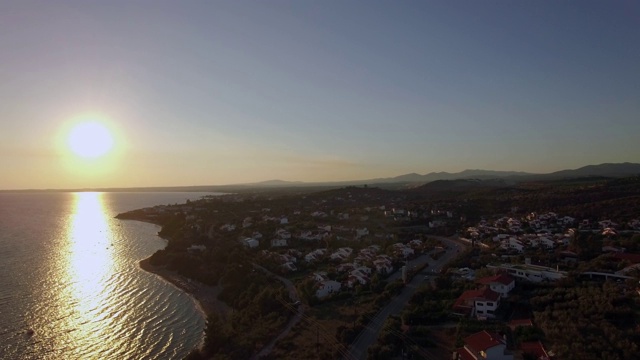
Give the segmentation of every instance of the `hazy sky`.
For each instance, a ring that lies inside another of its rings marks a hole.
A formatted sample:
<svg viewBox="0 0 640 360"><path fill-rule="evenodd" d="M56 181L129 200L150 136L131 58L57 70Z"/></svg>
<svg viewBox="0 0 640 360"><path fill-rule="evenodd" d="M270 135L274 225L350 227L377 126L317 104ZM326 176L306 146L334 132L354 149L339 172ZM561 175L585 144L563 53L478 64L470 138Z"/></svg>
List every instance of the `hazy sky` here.
<svg viewBox="0 0 640 360"><path fill-rule="evenodd" d="M459 171L469 168L546 172L606 162L640 162L640 4L636 1L322 1L1 1L0 7L0 189L227 184L277 179L311 181L364 179L399 175L410 172ZM64 138L74 122L95 116L115 133L115 150L105 159L79 161L68 150Z"/></svg>

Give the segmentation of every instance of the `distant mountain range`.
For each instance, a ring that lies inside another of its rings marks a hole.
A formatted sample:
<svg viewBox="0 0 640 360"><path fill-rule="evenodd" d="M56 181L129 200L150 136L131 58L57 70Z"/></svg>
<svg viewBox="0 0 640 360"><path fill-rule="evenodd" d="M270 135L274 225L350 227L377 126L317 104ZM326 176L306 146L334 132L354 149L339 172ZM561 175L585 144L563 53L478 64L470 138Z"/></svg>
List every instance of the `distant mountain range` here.
<svg viewBox="0 0 640 360"><path fill-rule="evenodd" d="M640 163L609 163L585 166L577 169L563 170L544 174L510 171L499 171L475 169L469 169L457 173L439 172L432 172L424 175L413 173L387 178L382 178L354 181L332 182L292 182L280 180L271 180L263 182L248 184L244 184L245 186L268 187L326 186L336 186L359 185L401 184L418 186L435 181L444 180L477 179L481 180L500 179L516 182L527 181L555 180L586 177L620 177L636 175L640 175Z"/></svg>
<svg viewBox="0 0 640 360"><path fill-rule="evenodd" d="M433 172L424 175L413 173L387 178L382 178L354 181L330 182L310 182L271 180L255 183L220 185L185 186L119 188L66 189L63 191L147 191L232 192L253 191L257 189L315 188L322 189L349 186L357 186L366 185L392 189L415 188L425 184L441 181L458 180L482 180L483 184L477 184L481 186L515 183L526 181L544 181L591 177L620 177L640 175L640 163L624 163L609 163L585 166L577 169L556 171L551 173L543 174L509 171L498 171L474 169L465 170L457 173ZM467 181L457 183L439 184L435 183L430 188L458 186L466 187L475 185ZM30 190L33 191L60 191L55 189L49 190ZM0 190L4 192L10 191L26 191L24 190Z"/></svg>

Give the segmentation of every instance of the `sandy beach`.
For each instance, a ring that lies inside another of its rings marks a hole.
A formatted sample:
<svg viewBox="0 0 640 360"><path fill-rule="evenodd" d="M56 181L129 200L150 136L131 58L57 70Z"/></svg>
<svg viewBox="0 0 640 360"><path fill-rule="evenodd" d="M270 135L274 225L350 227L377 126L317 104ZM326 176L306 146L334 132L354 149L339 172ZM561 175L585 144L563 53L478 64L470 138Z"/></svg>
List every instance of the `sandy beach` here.
<svg viewBox="0 0 640 360"><path fill-rule="evenodd" d="M209 286L190 279L180 275L173 271L168 270L164 268L151 265L148 258L139 262L141 268L146 271L154 274L171 283L191 296L196 302L206 318L211 314L215 313L224 318L231 312L232 308L222 301L218 300L218 296L222 289L220 286Z"/></svg>

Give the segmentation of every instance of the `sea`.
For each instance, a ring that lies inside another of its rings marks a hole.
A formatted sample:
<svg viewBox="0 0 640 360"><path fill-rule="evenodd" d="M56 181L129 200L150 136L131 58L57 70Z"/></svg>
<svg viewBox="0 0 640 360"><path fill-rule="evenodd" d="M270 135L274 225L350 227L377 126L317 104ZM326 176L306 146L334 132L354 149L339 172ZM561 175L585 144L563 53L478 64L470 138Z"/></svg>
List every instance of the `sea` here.
<svg viewBox="0 0 640 360"><path fill-rule="evenodd" d="M143 271L138 262L166 246L167 241L157 236L159 226L137 221L114 219L118 213L156 205L183 203L213 193L171 192L0 192L0 359L182 359L202 343L205 319L192 297L156 275Z"/></svg>

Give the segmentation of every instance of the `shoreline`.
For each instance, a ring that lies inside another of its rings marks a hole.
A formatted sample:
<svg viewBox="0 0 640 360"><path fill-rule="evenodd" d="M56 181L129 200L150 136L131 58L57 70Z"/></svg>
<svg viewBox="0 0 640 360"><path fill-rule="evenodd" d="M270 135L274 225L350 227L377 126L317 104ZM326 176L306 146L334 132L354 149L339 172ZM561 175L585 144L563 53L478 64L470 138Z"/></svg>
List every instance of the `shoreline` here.
<svg viewBox="0 0 640 360"><path fill-rule="evenodd" d="M193 280L163 267L154 266L149 262L152 254L148 257L138 261L138 265L143 271L157 276L162 280L171 284L184 292L194 303L197 311L201 313L205 321L205 327L202 332L201 339L196 349L201 352L204 350L205 338L210 314L216 314L226 320L233 310L230 306L218 299L218 295L222 292L222 286L209 286ZM131 217L122 216L126 213L122 213L115 216L115 218L121 221L138 221L158 226L162 230L162 224L147 218ZM160 235L160 231L158 231L155 236L168 242L168 239Z"/></svg>
<svg viewBox="0 0 640 360"><path fill-rule="evenodd" d="M225 319L226 319L233 309L217 298L222 289L221 285L213 287L192 280L169 270L159 267L154 266L150 264L150 257L139 261L139 265L142 270L154 275L178 288L191 298L195 305L197 311L201 313L205 321L205 327L203 330L200 342L196 348L200 352L204 350L207 327L209 315L216 314Z"/></svg>
<svg viewBox="0 0 640 360"><path fill-rule="evenodd" d="M139 261L139 265L141 269L155 275L179 288L192 298L203 315L207 319L210 314L216 314L224 318L232 311L232 308L222 301L217 298L219 294L222 290L222 286L209 286L180 275L173 271L151 265L148 258Z"/></svg>

